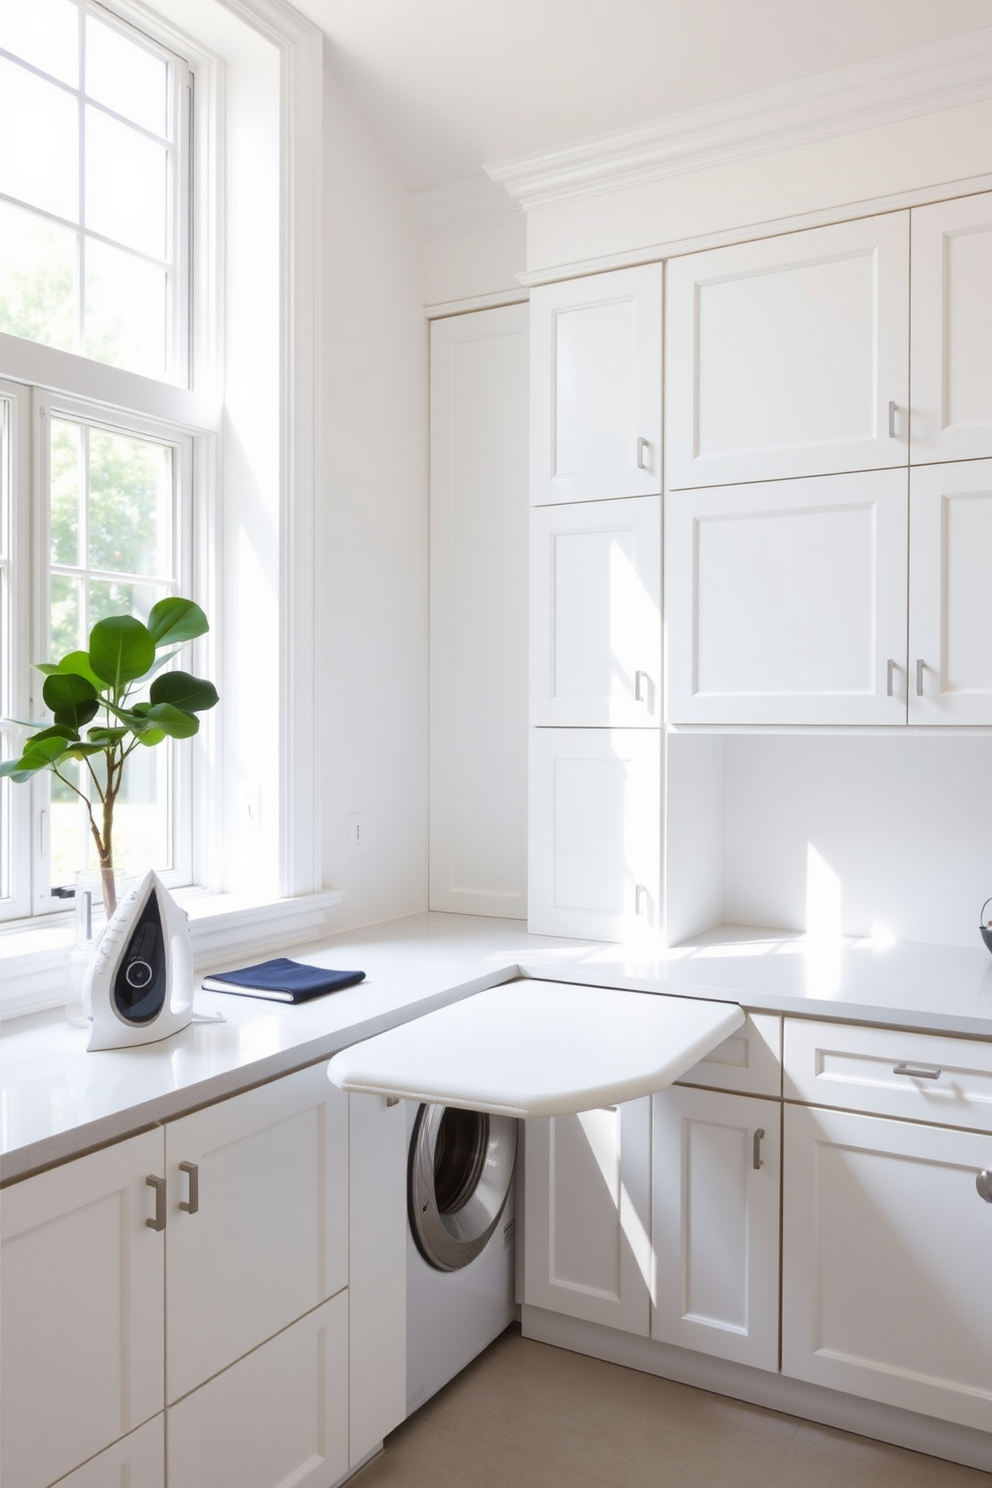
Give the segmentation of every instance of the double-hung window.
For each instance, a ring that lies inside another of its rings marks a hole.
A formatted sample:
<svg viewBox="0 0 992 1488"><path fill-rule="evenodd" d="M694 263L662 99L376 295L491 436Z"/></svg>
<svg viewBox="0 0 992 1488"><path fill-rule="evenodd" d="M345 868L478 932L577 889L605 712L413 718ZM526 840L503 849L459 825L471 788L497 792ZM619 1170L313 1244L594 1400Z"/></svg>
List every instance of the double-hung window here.
<svg viewBox="0 0 992 1488"><path fill-rule="evenodd" d="M165 595L193 592L193 473L196 442L211 438L181 395L191 396L192 67L148 22L86 0L0 0L0 297L4 379L0 383L0 581L3 587L3 718L44 722L40 675L31 664L84 648L93 623L109 614L129 613L141 618ZM81 792L93 799L100 779L82 762L24 785L3 781L0 913L7 918L58 911L93 852ZM192 882L192 759L172 742L130 757L115 816L117 860L125 867L154 866L173 886ZM3 758L16 757L23 731L3 723Z"/></svg>

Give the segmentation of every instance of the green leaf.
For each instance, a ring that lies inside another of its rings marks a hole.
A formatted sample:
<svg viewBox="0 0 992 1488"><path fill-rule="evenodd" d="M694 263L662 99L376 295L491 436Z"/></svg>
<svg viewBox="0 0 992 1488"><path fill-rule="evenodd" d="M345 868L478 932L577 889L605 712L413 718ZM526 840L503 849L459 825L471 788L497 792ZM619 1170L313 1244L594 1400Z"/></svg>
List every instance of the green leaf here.
<svg viewBox="0 0 992 1488"><path fill-rule="evenodd" d="M199 721L192 713L188 713L167 702L161 702L150 707L145 716L149 722L168 735L175 738L185 738L196 734L199 728Z"/></svg>
<svg viewBox="0 0 992 1488"><path fill-rule="evenodd" d="M141 744L146 747L154 747L163 741L167 736L161 728L148 727L137 736Z"/></svg>
<svg viewBox="0 0 992 1488"><path fill-rule="evenodd" d="M57 723L34 734L28 742L32 743L49 738L61 738L68 742L79 740L79 731L64 723Z"/></svg>
<svg viewBox="0 0 992 1488"><path fill-rule="evenodd" d="M47 675L57 672L59 669L58 665L53 663L39 663L33 664L35 669L44 674Z"/></svg>
<svg viewBox="0 0 992 1488"><path fill-rule="evenodd" d="M148 618L148 629L156 649L193 639L206 633L209 629L209 624L202 609L192 601L178 596L172 596L159 601L152 608Z"/></svg>
<svg viewBox="0 0 992 1488"><path fill-rule="evenodd" d="M118 695L126 684L143 676L154 662L155 644L150 633L142 623L130 616L112 616L98 622L90 632L89 664L102 683L109 684Z"/></svg>
<svg viewBox="0 0 992 1488"><path fill-rule="evenodd" d="M33 775L57 762L65 752L66 740L60 736L51 736L41 740L32 740L25 746L21 759L7 762L0 766L0 777L9 777L16 782L28 781Z"/></svg>
<svg viewBox="0 0 992 1488"><path fill-rule="evenodd" d="M154 663L149 669L138 681L145 681L160 672L178 653L182 646L178 646L172 650L164 652L157 656Z"/></svg>
<svg viewBox="0 0 992 1488"><path fill-rule="evenodd" d="M169 703L185 711L197 712L212 708L219 700L214 684L181 671L173 671L160 676L152 683L149 694L152 704Z"/></svg>
<svg viewBox="0 0 992 1488"><path fill-rule="evenodd" d="M105 747L97 743L76 742L70 743L64 754L64 758L75 759L81 759L105 752Z"/></svg>
<svg viewBox="0 0 992 1488"><path fill-rule="evenodd" d="M67 724L77 731L94 717L99 709L96 689L87 679L72 673L63 673L58 671L47 675L43 688L43 698L46 705L54 712L56 724Z"/></svg>
<svg viewBox="0 0 992 1488"><path fill-rule="evenodd" d="M102 748L111 747L126 738L129 731L128 727L121 727L111 728L100 726L87 730L87 737L90 742Z"/></svg>
<svg viewBox="0 0 992 1488"><path fill-rule="evenodd" d="M57 673L67 673L76 675L89 681L98 693L105 684L101 678L91 668L88 652L79 650L69 653L61 659L56 669Z"/></svg>

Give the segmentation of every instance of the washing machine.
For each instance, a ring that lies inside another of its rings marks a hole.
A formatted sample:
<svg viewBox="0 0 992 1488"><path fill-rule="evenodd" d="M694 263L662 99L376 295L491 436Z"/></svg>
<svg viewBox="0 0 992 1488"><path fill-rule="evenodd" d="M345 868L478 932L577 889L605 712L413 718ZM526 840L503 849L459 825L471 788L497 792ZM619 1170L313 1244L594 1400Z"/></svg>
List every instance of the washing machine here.
<svg viewBox="0 0 992 1488"><path fill-rule="evenodd" d="M409 1145L407 1175L407 1414L411 1414L492 1342L515 1319L515 1220L514 1178L518 1133L516 1119L435 1104L407 1103Z"/></svg>

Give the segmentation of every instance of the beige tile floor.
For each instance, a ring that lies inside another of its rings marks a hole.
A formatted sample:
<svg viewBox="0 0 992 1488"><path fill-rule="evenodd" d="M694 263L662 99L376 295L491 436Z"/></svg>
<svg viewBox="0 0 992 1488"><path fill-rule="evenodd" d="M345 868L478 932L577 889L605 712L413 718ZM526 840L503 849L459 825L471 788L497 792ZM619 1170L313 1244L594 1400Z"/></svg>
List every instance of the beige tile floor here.
<svg viewBox="0 0 992 1488"><path fill-rule="evenodd" d="M976 1471L527 1340L513 1326L473 1364L387 1439L385 1451L354 1480L357 1488L610 1488L992 1488L992 1474Z"/></svg>

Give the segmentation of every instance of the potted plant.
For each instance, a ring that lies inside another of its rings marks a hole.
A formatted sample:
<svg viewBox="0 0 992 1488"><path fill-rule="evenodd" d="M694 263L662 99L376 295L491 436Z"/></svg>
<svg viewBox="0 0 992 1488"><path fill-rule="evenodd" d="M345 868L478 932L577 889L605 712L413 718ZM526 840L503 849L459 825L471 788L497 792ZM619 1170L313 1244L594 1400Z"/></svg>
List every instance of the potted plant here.
<svg viewBox="0 0 992 1488"><path fill-rule="evenodd" d="M88 649L70 652L57 662L37 664L44 676L43 699L54 721L26 738L20 758L0 765L0 774L20 783L47 769L83 800L97 857L108 919L116 908L114 869L114 811L127 759L138 748L152 748L170 737L180 739L194 735L200 726L197 714L215 706L219 697L213 684L181 670L162 671L181 646L205 633L210 628L203 610L187 598L168 597L153 605L146 624L130 615L114 615L96 622L89 635ZM81 761L90 775L91 792L82 791L63 771L71 761ZM135 697L148 684L147 699Z"/></svg>

